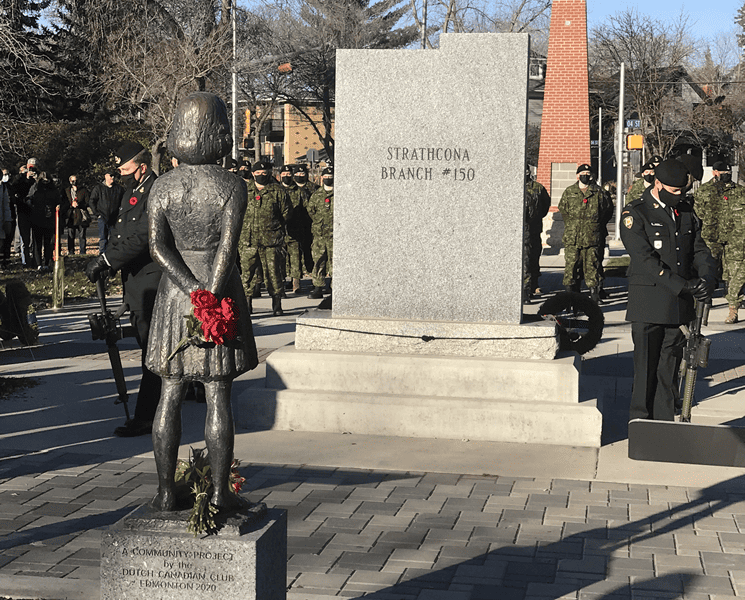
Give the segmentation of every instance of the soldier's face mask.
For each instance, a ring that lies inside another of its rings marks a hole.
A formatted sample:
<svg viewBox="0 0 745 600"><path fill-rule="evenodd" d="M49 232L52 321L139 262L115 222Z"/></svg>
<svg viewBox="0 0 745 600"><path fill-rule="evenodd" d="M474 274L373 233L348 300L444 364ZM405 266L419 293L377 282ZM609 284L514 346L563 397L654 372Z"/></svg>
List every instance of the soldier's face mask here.
<svg viewBox="0 0 745 600"><path fill-rule="evenodd" d="M732 177L731 173L727 172L721 172L718 177L719 181L723 183L727 183L731 182L732 178Z"/></svg>
<svg viewBox="0 0 745 600"><path fill-rule="evenodd" d="M290 175L283 175L281 178L282 183L288 186L292 184L294 178Z"/></svg>
<svg viewBox="0 0 745 600"><path fill-rule="evenodd" d="M579 177L579 181L585 186L589 185L592 181L592 176L589 174L581 174Z"/></svg>
<svg viewBox="0 0 745 600"><path fill-rule="evenodd" d="M652 173L648 174L644 174L643 177L644 180L649 183L653 183L655 178L655 175Z"/></svg>
<svg viewBox="0 0 745 600"><path fill-rule="evenodd" d="M254 174L254 178L255 182L259 185L264 185L268 184L270 180L270 176L265 172L260 171L256 171Z"/></svg>
<svg viewBox="0 0 745 600"><path fill-rule="evenodd" d="M677 194L669 191L662 187L659 191L659 198L664 204L668 206L675 207L679 204L682 194L679 190Z"/></svg>
<svg viewBox="0 0 745 600"><path fill-rule="evenodd" d="M299 184L303 184L307 182L308 179L306 174L302 173L304 174L298 174L294 176L294 178L295 182Z"/></svg>

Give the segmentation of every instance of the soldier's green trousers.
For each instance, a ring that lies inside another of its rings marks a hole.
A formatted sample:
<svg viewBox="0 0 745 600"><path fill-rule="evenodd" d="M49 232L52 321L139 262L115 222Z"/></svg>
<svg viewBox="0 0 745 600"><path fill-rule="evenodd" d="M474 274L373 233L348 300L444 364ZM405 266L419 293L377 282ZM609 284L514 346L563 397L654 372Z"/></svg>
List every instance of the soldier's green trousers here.
<svg viewBox="0 0 745 600"><path fill-rule="evenodd" d="M314 287L324 287L325 283L325 276L332 277L333 251L333 238L328 239L319 237L314 237L312 245L312 253L315 265L312 278Z"/></svg>
<svg viewBox="0 0 745 600"><path fill-rule="evenodd" d="M728 276L728 280L727 293L725 297L729 305L739 307L745 296L740 292L745 284L745 259L735 260L732 259L726 260L726 252L725 255L724 268Z"/></svg>
<svg viewBox="0 0 745 600"><path fill-rule="evenodd" d="M281 246L273 247L245 247L240 251L242 272L245 292L248 298L255 285L260 282L259 273L262 269L267 290L270 296L278 295L283 289L282 267L284 260L284 252Z"/></svg>
<svg viewBox="0 0 745 600"><path fill-rule="evenodd" d="M303 271L302 268L302 262L303 258L302 253L302 249L299 241L287 238L286 245L287 256L286 263L286 272L290 278L297 279L302 278Z"/></svg>
<svg viewBox="0 0 745 600"><path fill-rule="evenodd" d="M598 248L594 246L591 247L581 248L574 246L566 246L564 250L565 252L565 270L563 280L563 285L567 286L572 285L581 281L580 270L584 273L584 279L588 288L598 287L599 283L598 254Z"/></svg>

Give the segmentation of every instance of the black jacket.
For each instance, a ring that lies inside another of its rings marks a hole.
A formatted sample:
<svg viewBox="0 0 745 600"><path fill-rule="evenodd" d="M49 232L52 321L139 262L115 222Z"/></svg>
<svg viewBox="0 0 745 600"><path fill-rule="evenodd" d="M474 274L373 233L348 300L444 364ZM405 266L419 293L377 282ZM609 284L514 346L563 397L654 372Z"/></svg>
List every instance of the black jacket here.
<svg viewBox="0 0 745 600"><path fill-rule="evenodd" d="M114 270L121 271L124 293L123 299L132 311L144 311L151 314L161 273L160 268L151 257L148 242L148 226L147 199L156 175L148 168L141 181L135 189L127 189L122 197L117 218L110 233L105 258Z"/></svg>
<svg viewBox="0 0 745 600"><path fill-rule="evenodd" d="M630 264L627 274L629 287L627 313L626 317L628 321L645 323L678 325L690 322L695 316L692 296L682 292L685 281L704 276L716 277L716 265L707 246L701 237L701 223L688 202L681 201L676 208L675 221L652 194L650 186L644 193L641 198L628 204L621 214L621 238L630 257Z"/></svg>
<svg viewBox="0 0 745 600"><path fill-rule="evenodd" d="M110 228L117 220L121 199L125 190L121 186L115 183L109 187L102 182L94 187L90 195L90 205L96 215L104 220L104 221Z"/></svg>

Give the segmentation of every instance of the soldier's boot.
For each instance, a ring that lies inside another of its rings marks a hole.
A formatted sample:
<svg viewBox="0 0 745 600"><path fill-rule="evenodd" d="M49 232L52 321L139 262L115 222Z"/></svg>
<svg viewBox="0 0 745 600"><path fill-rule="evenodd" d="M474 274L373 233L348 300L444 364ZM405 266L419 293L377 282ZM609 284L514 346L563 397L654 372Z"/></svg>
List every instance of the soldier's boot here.
<svg viewBox="0 0 745 600"><path fill-rule="evenodd" d="M724 322L726 324L734 324L739 322L738 313L738 306L729 305L729 313L727 317Z"/></svg>
<svg viewBox="0 0 745 600"><path fill-rule="evenodd" d="M293 293L298 294L300 291L300 282L299 278L293 278L292 281L292 289Z"/></svg>
<svg viewBox="0 0 745 600"><path fill-rule="evenodd" d="M281 316L284 314L282 309L281 302L281 295L276 295L272 297L272 306L273 316Z"/></svg>
<svg viewBox="0 0 745 600"><path fill-rule="evenodd" d="M598 287L591 287L590 290L591 299L598 305L602 303Z"/></svg>
<svg viewBox="0 0 745 600"><path fill-rule="evenodd" d="M248 314L251 315L253 311L252 302L253 299L250 295L247 299L248 309Z"/></svg>
<svg viewBox="0 0 745 600"><path fill-rule="evenodd" d="M323 298L323 288L318 286L314 286L313 290L311 292L308 297L308 298L313 299L319 299Z"/></svg>
<svg viewBox="0 0 745 600"><path fill-rule="evenodd" d="M256 284L252 292L251 297L256 298L260 298L261 296L261 284Z"/></svg>

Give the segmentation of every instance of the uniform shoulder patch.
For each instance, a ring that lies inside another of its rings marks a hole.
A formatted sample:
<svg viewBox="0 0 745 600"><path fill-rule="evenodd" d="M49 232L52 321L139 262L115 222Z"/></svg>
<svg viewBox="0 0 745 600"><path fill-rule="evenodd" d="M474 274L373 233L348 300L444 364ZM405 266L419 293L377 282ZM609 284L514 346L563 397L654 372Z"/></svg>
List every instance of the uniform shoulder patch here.
<svg viewBox="0 0 745 600"><path fill-rule="evenodd" d="M627 229L631 229L633 225L633 220L634 222L633 216L629 215L625 217L624 217L623 221L624 225Z"/></svg>

